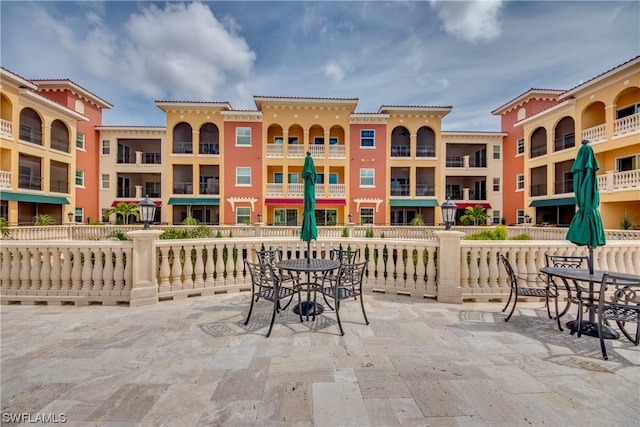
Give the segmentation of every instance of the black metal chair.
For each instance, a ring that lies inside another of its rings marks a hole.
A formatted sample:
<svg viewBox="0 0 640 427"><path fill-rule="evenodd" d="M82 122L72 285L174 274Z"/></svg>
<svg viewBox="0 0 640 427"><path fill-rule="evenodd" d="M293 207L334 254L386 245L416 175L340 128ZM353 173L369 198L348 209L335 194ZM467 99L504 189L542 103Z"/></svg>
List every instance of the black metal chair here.
<svg viewBox="0 0 640 427"><path fill-rule="evenodd" d="M562 281L567 294L566 300L567 302L565 306L561 312L556 311L558 318L564 316L568 311L572 303L578 305L578 311L571 334L573 334L579 329L578 325L581 320L582 306L583 299L582 298L583 293L589 292L588 290L576 281L573 281L573 285L575 292L575 297L573 294L570 285L567 280L563 278ZM588 264L588 256L576 256L554 255L545 254L545 262L547 267L570 268L587 268ZM553 278L546 277L548 281L553 281ZM560 299L560 293L557 298Z"/></svg>
<svg viewBox="0 0 640 427"><path fill-rule="evenodd" d="M286 273L279 269L275 264L281 260L281 251L277 249L270 249L257 251L256 252L259 264L269 265L273 268L274 272L278 277L281 282L286 284L290 283L294 283L294 279L291 275Z"/></svg>
<svg viewBox="0 0 640 427"><path fill-rule="evenodd" d="M363 293L362 288L364 274L368 261L364 261L358 263L342 264L340 267L336 276L338 280L330 281L324 281L321 286L316 288L316 293L321 293L323 297L332 299L334 303L334 309L338 323L341 335L345 334L341 322L339 313L341 302L348 299L360 298L360 302L362 311L366 324L369 324L366 314L362 297Z"/></svg>
<svg viewBox="0 0 640 427"><path fill-rule="evenodd" d="M636 346L640 344L640 278L633 276L617 273L605 273L601 283L597 307L588 307L596 310L600 343L603 358L608 361L608 357L605 346L605 340L603 330L603 323L610 320L615 321L618 327L628 340ZM628 329L628 323L635 323L635 338L631 335Z"/></svg>
<svg viewBox="0 0 640 427"><path fill-rule="evenodd" d="M329 255L330 259L338 261L342 264L352 264L357 262L360 256L360 249L353 249L349 248L345 249L336 249L338 248L329 250ZM324 281L328 281L334 283L337 279L337 272L331 272L323 276L319 275L315 277L316 281L320 280ZM325 296L325 302L331 310L333 308ZM354 297L355 300L358 297Z"/></svg>
<svg viewBox="0 0 640 427"><path fill-rule="evenodd" d="M269 328L266 337L269 337L274 323L275 317L278 312L287 308L296 293L298 294L298 300L300 303L300 295L299 290L293 286L286 286L280 281L279 277L274 271L273 267L269 264L252 263L245 259L246 266L251 275L252 293L251 304L244 324L247 325L250 319L255 302L262 298L273 303L273 309ZM281 301L285 299L290 299L285 305L281 307ZM300 322L303 318L300 314Z"/></svg>
<svg viewBox="0 0 640 427"><path fill-rule="evenodd" d="M553 281L546 280L538 275L535 278L523 277L516 274L509 261L502 253L500 257L507 272L510 285L510 292L508 300L501 312L505 312L513 299L513 305L508 315L505 319L505 322L509 321L516 308L518 297L535 297L544 298L546 305L549 318L553 318L550 308L549 300L553 299L555 303L556 318L559 330L563 330L560 323L560 316L557 315L558 311L558 294L557 287ZM518 283L519 281L530 286L524 286Z"/></svg>

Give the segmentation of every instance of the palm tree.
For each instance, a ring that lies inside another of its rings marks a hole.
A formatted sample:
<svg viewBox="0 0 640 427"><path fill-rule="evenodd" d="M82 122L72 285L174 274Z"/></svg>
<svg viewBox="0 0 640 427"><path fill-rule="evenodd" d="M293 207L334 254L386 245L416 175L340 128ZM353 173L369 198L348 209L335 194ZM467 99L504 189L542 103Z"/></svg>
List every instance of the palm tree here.
<svg viewBox="0 0 640 427"><path fill-rule="evenodd" d="M479 206L471 207L470 206L465 208L465 214L459 219L465 224L472 222L475 227L480 223L486 225L487 220L488 216L484 207Z"/></svg>
<svg viewBox="0 0 640 427"><path fill-rule="evenodd" d="M43 226L48 226L53 224L54 222L54 218L47 214L41 214L33 217L33 219L34 225Z"/></svg>
<svg viewBox="0 0 640 427"><path fill-rule="evenodd" d="M105 212L105 218L113 214L119 215L123 217L123 221L126 226L128 223L129 216L134 216L138 221L140 218L138 207L134 204L130 203L119 202L116 207L110 209Z"/></svg>
<svg viewBox="0 0 640 427"><path fill-rule="evenodd" d="M414 217L412 219L410 223L414 226L422 226L424 225L424 221L423 217L421 213L416 213Z"/></svg>

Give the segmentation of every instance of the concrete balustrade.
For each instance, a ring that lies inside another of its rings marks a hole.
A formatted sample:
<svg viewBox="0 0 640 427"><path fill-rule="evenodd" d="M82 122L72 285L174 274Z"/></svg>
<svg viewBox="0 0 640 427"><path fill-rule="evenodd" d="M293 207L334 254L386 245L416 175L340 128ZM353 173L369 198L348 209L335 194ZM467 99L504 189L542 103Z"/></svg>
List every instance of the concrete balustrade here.
<svg viewBox="0 0 640 427"><path fill-rule="evenodd" d="M127 304L135 306L188 297L249 290L249 277L244 265L245 258L256 262L256 251L265 248L276 248L282 251L282 259L305 257L308 245L297 236L249 238L243 237L182 240L159 240L160 230L128 232L133 241L4 241L0 250L0 299L1 303L46 304ZM460 303L467 301L502 301L508 297L509 287L506 272L499 260L500 253L508 256L518 273L534 275L544 264L544 253L564 255L584 255L588 251L565 240L531 241L492 241L462 240L462 231L435 231L433 239L345 238L341 237L325 238L311 242L312 257L327 257L331 248L360 249L361 259L369 259L365 284L365 292L384 292L420 298L434 298L441 302ZM594 268L640 274L640 240L609 240L608 245L594 249Z"/></svg>

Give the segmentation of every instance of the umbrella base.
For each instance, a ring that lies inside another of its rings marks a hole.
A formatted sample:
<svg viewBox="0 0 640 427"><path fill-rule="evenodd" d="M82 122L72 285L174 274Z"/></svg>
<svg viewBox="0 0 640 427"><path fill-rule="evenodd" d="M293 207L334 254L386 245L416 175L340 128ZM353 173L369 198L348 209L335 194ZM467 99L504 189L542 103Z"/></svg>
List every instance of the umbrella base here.
<svg viewBox="0 0 640 427"><path fill-rule="evenodd" d="M293 311L295 314L307 316L315 316L320 314L324 312L324 307L320 304L315 303L312 301L308 301L304 302L299 303L301 304L293 306Z"/></svg>
<svg viewBox="0 0 640 427"><path fill-rule="evenodd" d="M592 322L588 321L582 321L580 326L581 334L593 337L599 337L598 331L598 327L597 323ZM605 339L618 339L620 335L616 331L605 325L604 324L602 328ZM566 326L572 330L574 325L575 321L570 321L566 323Z"/></svg>

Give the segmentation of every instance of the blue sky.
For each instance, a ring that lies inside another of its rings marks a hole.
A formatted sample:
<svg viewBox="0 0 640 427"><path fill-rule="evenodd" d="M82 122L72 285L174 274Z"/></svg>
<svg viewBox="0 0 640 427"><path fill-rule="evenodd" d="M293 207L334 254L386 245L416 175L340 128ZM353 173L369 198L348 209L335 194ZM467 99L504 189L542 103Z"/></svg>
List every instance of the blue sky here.
<svg viewBox="0 0 640 427"><path fill-rule="evenodd" d="M442 1L228 1L200 2L100 1L54 1L38 2L1 0L0 7L1 66L28 79L70 79L115 106L104 114L105 125L164 125L164 115L155 105L153 100L228 101L234 108L254 110L253 96L341 97L359 98L357 112L376 112L381 105L411 105L452 106L453 110L443 121L444 131L499 131L499 119L489 113L530 88L568 89L640 54L640 1Z"/></svg>

